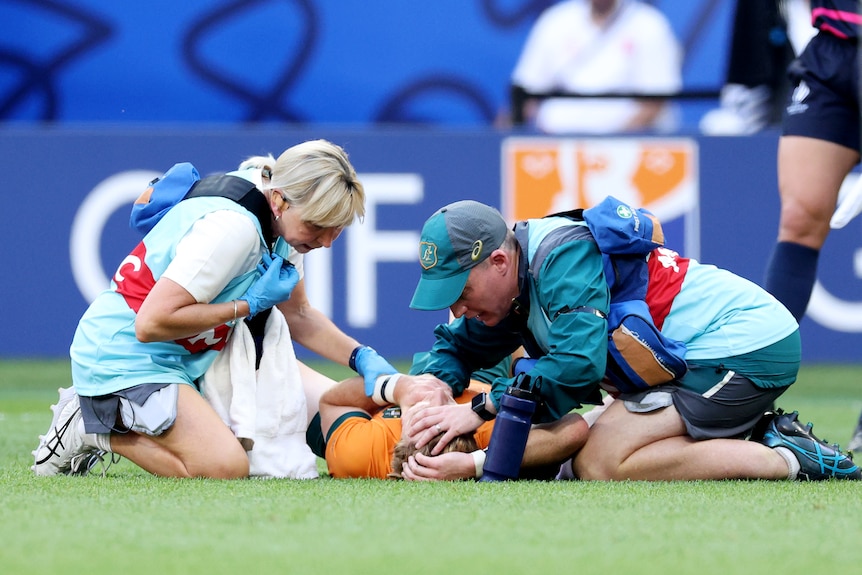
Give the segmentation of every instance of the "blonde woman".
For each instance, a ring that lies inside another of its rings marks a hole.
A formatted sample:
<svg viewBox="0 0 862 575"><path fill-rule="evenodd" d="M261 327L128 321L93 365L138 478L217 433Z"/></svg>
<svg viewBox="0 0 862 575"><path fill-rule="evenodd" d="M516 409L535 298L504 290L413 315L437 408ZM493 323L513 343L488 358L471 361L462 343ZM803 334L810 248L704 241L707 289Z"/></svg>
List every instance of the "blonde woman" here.
<svg viewBox="0 0 862 575"><path fill-rule="evenodd" d="M254 317L277 305L288 323L293 340L324 357L352 367L371 382L383 373L395 373L395 369L372 349L343 333L331 320L310 305L304 288L302 257L311 250L331 246L345 227L364 217L365 192L343 148L320 139L295 145L277 157L252 157L221 181L246 186L262 194L261 213L253 213L236 201L215 194L186 198L166 212L117 270L109 288L95 299L79 322L71 347L73 389L61 389L51 426L34 453L36 475L84 474L99 454L115 452L155 475L174 477L242 478L249 475L249 462L244 449L195 386L212 363L236 321ZM330 381L304 366L300 369L305 387L311 390L309 405L316 407L316 398Z"/></svg>

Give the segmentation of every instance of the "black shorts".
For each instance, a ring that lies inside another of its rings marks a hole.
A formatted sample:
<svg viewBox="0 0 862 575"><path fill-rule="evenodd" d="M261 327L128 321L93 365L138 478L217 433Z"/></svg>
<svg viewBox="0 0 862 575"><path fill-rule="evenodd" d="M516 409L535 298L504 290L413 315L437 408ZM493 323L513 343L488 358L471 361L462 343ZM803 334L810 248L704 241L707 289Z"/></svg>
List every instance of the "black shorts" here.
<svg viewBox="0 0 862 575"><path fill-rule="evenodd" d="M625 401L626 408L632 412L648 412L673 404L685 424L688 435L697 440L720 438L745 438L765 412L773 408L775 401L788 387L759 387L746 377L730 372L727 381L703 394L675 385L656 386L647 391L636 394L627 394L619 397Z"/></svg>
<svg viewBox="0 0 862 575"><path fill-rule="evenodd" d="M791 87L783 114L782 135L806 136L835 143L854 150L860 151L860 122L858 49L857 44L839 39L830 34L821 32L812 39L802 53L787 69Z"/></svg>

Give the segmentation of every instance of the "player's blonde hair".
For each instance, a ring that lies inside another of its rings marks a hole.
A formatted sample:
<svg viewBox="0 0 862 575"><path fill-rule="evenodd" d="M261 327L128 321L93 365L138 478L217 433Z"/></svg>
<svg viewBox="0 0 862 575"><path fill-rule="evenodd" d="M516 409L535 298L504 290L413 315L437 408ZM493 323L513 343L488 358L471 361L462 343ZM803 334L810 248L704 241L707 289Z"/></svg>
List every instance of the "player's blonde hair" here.
<svg viewBox="0 0 862 575"><path fill-rule="evenodd" d="M394 449L391 465L392 471L386 476L391 479L402 479L403 464L409 457L417 452L430 457L431 452L443 435L442 433L435 437L420 450L417 450L414 441L403 438L397 443ZM446 445L441 453L459 452L470 453L479 449L477 442L472 434L464 434L456 437Z"/></svg>
<svg viewBox="0 0 862 575"><path fill-rule="evenodd" d="M324 228L341 228L349 226L357 219L362 220L365 214L365 191L346 153L341 147L326 140L321 139L304 142L288 148L276 160L272 155L251 157L240 164L239 169L260 168L268 179L264 181L262 192L278 191L287 203L302 209L302 221Z"/></svg>

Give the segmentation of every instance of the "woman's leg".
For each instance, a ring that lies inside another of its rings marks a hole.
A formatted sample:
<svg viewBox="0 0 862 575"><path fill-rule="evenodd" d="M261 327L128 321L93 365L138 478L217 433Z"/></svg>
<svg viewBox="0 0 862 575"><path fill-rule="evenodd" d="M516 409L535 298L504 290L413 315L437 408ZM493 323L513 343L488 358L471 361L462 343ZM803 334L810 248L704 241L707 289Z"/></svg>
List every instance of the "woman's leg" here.
<svg viewBox="0 0 862 575"><path fill-rule="evenodd" d="M156 475L170 477L201 477L221 479L234 479L247 477L249 473L249 462L246 453L230 429L219 417L197 390L187 385L177 384L178 390L176 419L173 425L161 435L153 436L132 432L111 434L111 445L112 451L128 459L142 468Z"/></svg>

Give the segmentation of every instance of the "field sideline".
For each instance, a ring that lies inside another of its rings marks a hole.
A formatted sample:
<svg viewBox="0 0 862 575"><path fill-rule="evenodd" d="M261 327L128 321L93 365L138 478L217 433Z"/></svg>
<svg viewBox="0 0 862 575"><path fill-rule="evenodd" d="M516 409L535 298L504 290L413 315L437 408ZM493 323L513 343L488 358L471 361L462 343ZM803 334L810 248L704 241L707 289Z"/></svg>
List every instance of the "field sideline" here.
<svg viewBox="0 0 862 575"><path fill-rule="evenodd" d="M29 470L38 435L46 430L57 387L69 385L67 361L6 361L0 361L0 569L4 575L104 572L135 574L307 573L436 574L440 573L695 574L779 573L783 575L858 572L862 565L862 482L797 483L744 481L657 483L554 482L411 484L406 482L322 479L310 481L256 480L230 482L156 479L123 460L104 477L35 478ZM846 446L862 405L862 366L805 365L798 383L778 402L782 408L800 411L800 420L815 422L814 433ZM328 372L337 379L349 373L344 368Z"/></svg>

